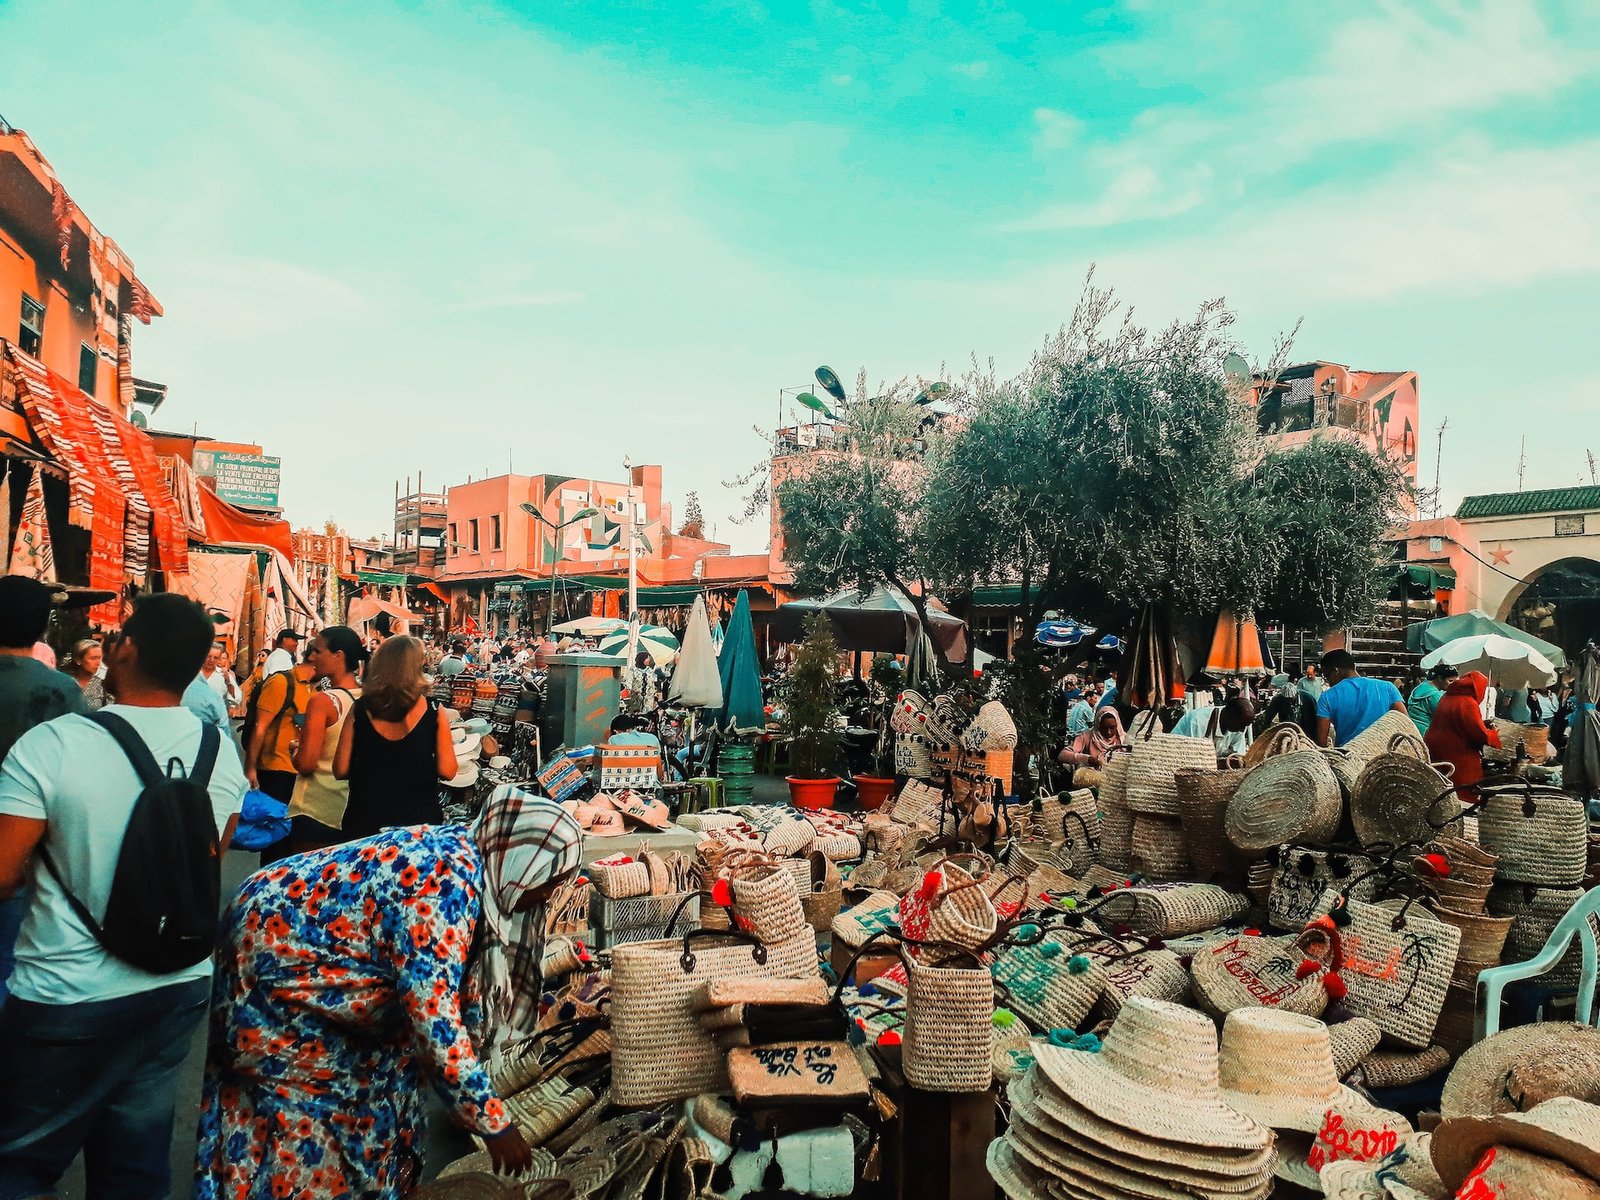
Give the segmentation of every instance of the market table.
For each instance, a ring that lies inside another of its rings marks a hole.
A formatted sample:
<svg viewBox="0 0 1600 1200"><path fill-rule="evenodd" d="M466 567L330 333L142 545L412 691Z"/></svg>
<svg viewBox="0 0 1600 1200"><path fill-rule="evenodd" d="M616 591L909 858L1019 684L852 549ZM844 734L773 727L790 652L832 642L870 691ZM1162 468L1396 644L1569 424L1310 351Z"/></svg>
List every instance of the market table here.
<svg viewBox="0 0 1600 1200"><path fill-rule="evenodd" d="M633 831L622 835L601 837L585 835L582 846L582 863L586 865L597 859L620 853L632 856L647 848L659 854L678 852L693 854L699 838L693 831L669 824L666 829L659 831Z"/></svg>

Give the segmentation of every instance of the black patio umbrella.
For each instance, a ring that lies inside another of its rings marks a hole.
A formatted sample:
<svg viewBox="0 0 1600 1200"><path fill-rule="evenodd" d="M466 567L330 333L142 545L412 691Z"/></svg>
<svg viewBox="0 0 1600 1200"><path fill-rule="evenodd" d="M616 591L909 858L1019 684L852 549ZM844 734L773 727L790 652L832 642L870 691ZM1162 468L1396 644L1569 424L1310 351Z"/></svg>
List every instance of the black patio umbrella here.
<svg viewBox="0 0 1600 1200"><path fill-rule="evenodd" d="M782 605L776 610L773 628L780 640L800 641L805 619L816 612L827 614L840 650L905 653L914 648L919 619L914 606L904 592L882 585L864 595L852 587L823 597L799 600ZM948 662L963 662L966 654L966 623L928 602L928 635Z"/></svg>

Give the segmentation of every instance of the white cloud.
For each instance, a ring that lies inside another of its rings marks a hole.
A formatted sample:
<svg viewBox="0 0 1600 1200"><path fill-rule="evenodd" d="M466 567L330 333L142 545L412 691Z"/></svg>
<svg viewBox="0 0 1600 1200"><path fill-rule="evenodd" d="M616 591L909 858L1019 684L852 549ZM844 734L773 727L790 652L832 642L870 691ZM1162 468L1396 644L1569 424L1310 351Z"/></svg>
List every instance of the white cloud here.
<svg viewBox="0 0 1600 1200"><path fill-rule="evenodd" d="M1035 146L1041 150L1057 150L1072 144L1078 140L1084 128L1083 122L1069 113L1048 107L1035 108L1033 115L1036 127Z"/></svg>
<svg viewBox="0 0 1600 1200"><path fill-rule="evenodd" d="M956 64L952 67L954 71L973 80L980 80L987 76L990 70L990 63L985 60L977 60L968 62Z"/></svg>
<svg viewBox="0 0 1600 1200"><path fill-rule="evenodd" d="M1082 228L1097 228L1174 217L1198 206L1206 199L1212 181L1210 169L1202 164L1184 171L1162 174L1149 167L1130 167L1113 178L1098 197L1090 201L1051 205L1024 218L999 225L998 231L1005 233L1033 233Z"/></svg>
<svg viewBox="0 0 1600 1200"><path fill-rule="evenodd" d="M850 74L844 73L838 73L830 76L830 82L839 87L844 87L848 86L853 82L853 78Z"/></svg>

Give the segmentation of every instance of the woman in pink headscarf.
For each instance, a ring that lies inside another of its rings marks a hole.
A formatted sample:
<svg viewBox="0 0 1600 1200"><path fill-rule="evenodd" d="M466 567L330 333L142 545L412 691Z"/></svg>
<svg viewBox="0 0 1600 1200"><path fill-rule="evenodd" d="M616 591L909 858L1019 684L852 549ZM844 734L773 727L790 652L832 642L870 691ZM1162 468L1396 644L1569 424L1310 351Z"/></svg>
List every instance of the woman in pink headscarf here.
<svg viewBox="0 0 1600 1200"><path fill-rule="evenodd" d="M1058 757L1058 762L1075 767L1101 768L1107 756L1114 750L1123 746L1125 737L1119 714L1113 707L1104 707L1097 714L1094 726L1076 738Z"/></svg>

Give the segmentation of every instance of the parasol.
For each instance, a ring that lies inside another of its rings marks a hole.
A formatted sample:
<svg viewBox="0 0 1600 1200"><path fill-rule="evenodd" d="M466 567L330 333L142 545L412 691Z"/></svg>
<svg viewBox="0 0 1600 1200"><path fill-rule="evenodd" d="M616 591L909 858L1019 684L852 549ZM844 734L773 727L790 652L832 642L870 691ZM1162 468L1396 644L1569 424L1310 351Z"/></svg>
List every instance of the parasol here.
<svg viewBox="0 0 1600 1200"><path fill-rule="evenodd" d="M626 629L627 621L617 618L594 616L585 616L554 625L551 632L566 634L574 634L584 636L595 636L609 634Z"/></svg>
<svg viewBox="0 0 1600 1200"><path fill-rule="evenodd" d="M703 596L697 596L691 609L683 638L682 647L669 692L669 701L684 707L717 709L723 705L723 694L717 659Z"/></svg>
<svg viewBox="0 0 1600 1200"><path fill-rule="evenodd" d="M1460 674L1479 670L1499 687L1510 690L1548 686L1556 680L1556 669L1543 654L1528 644L1495 634L1481 634L1453 639L1431 652L1420 661L1424 671L1442 665L1455 667Z"/></svg>
<svg viewBox="0 0 1600 1200"><path fill-rule="evenodd" d="M680 644L676 636L663 627L644 623L638 627L634 654L641 651L648 654L655 666L663 666L673 661L679 654ZM623 622L622 627L602 637L598 645L598 650L601 654L628 656L630 642L636 640L627 623Z"/></svg>
<svg viewBox="0 0 1600 1200"><path fill-rule="evenodd" d="M1480 610L1473 610L1468 612L1410 625L1406 632L1407 650L1423 654L1436 649L1453 640L1468 636L1493 634L1529 645L1540 652L1555 668L1566 666L1566 658L1561 648L1512 625L1496 620Z"/></svg>
<svg viewBox="0 0 1600 1200"><path fill-rule="evenodd" d="M719 727L737 734L757 733L766 729L766 718L761 689L761 670L756 651L750 605L747 593L741 590L729 621L718 663L721 684L724 700L716 715Z"/></svg>
<svg viewBox="0 0 1600 1200"><path fill-rule="evenodd" d="M792 601L777 608L774 630L785 641L801 640L805 618L819 611L827 615L840 650L908 653L920 625L917 610L908 597L899 589L881 585L865 594L852 587L820 598ZM927 608L927 633L949 662L963 662L966 654L966 624L929 600Z"/></svg>
<svg viewBox="0 0 1600 1200"><path fill-rule="evenodd" d="M1211 647L1203 671L1213 676L1268 673L1272 668L1270 657L1265 653L1263 639L1253 618L1240 617L1231 612L1223 611L1219 616Z"/></svg>
<svg viewBox="0 0 1600 1200"><path fill-rule="evenodd" d="M1076 646L1086 638L1096 633L1097 629L1070 618L1045 620L1039 623L1035 632L1035 641L1042 645L1054 648L1070 648Z"/></svg>
<svg viewBox="0 0 1600 1200"><path fill-rule="evenodd" d="M1117 681L1117 697L1136 709L1161 709L1175 694L1182 695L1182 678L1178 666L1176 649L1167 614L1153 605L1147 605L1141 615Z"/></svg>

